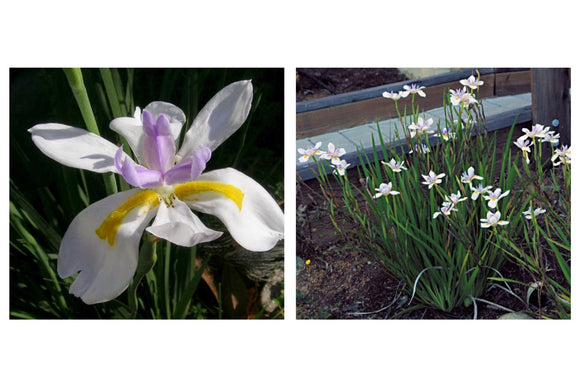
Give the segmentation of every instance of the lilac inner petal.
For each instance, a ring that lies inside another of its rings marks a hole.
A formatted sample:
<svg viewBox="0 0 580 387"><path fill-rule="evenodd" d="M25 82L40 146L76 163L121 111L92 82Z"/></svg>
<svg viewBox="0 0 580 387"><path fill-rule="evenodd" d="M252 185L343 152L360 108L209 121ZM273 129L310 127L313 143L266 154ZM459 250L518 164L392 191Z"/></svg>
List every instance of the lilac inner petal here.
<svg viewBox="0 0 580 387"><path fill-rule="evenodd" d="M192 156L184 159L178 164L165 173L164 179L165 183L170 185L184 182L189 181L191 167L192 161L193 163Z"/></svg>
<svg viewBox="0 0 580 387"><path fill-rule="evenodd" d="M115 165L123 177L130 185L141 188L151 188L156 187L162 184L162 175L160 171L150 170L137 164L127 156L124 161L122 160L123 150L121 145L115 156Z"/></svg>
<svg viewBox="0 0 580 387"><path fill-rule="evenodd" d="M184 159L174 167L165 173L165 179L166 184L173 184L196 180L204 170L208 161L211 157L211 151L208 147L202 146L192 154L193 155Z"/></svg>
<svg viewBox="0 0 580 387"><path fill-rule="evenodd" d="M191 166L191 170L190 179L193 180L197 179L199 176L205 169L207 163L211 157L211 149L207 147L202 145L198 150L194 151L192 155L193 161Z"/></svg>
<svg viewBox="0 0 580 387"><path fill-rule="evenodd" d="M160 114L155 123L151 113L147 111L143 111L143 128L146 135L143 142L143 150L145 162L149 168L159 171L163 173L172 167L175 155L175 145L168 119L164 114Z"/></svg>

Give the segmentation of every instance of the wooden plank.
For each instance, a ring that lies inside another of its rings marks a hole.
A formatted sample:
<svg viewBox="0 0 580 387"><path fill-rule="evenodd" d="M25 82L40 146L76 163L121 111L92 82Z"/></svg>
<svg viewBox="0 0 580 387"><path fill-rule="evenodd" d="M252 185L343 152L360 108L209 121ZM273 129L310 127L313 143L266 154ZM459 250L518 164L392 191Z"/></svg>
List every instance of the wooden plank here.
<svg viewBox="0 0 580 387"><path fill-rule="evenodd" d="M373 98L381 97L383 92L387 89L388 91L397 90L402 90L404 85L412 83L417 83L423 86L431 86L439 84L457 82L470 76L476 73L475 69L466 69L413 80L403 81L391 84L378 86L362 90L344 93L340 94L296 103L296 112L301 113L314 110L322 109L343 104L351 103ZM482 77L489 74L506 73L524 71L529 71L529 69L513 68L483 68L478 70Z"/></svg>
<svg viewBox="0 0 580 387"><path fill-rule="evenodd" d="M532 69L532 109L533 123L548 126L560 133L560 145L571 145L571 133L570 129L571 117L570 92L571 80L571 72L570 68L554 68L550 69L542 68ZM556 128L554 120L558 120L559 125Z"/></svg>
<svg viewBox="0 0 580 387"><path fill-rule="evenodd" d="M531 91L531 70L525 70L527 71L522 71L502 73L495 74L495 87L494 96L501 96L519 94L527 93Z"/></svg>
<svg viewBox="0 0 580 387"><path fill-rule="evenodd" d="M296 133L298 139L317 135L336 130L348 128L376 121L397 117L394 101L381 97L329 107L297 114L296 119ZM426 97L416 97L415 101L420 106L421 112L443 106L443 93L450 89L456 89L462 86L457 82L449 82L425 87ZM411 108L411 97L399 100L399 108L402 115L406 106L409 112ZM480 98L486 98L492 96L493 86L491 87L481 87L480 92ZM493 84L494 78L493 74L482 76L485 84ZM391 91L390 87L384 87L382 91Z"/></svg>
<svg viewBox="0 0 580 387"><path fill-rule="evenodd" d="M337 99L332 96L334 102L320 103L316 105L300 105L300 111L296 116L296 134L298 139L314 136L341 129L353 127L371 122L389 119L397 116L394 102L380 96L334 105ZM529 92L530 70L512 71L500 74L490 71L480 77L485 82L480 91L480 98L495 96L498 89L501 93ZM456 89L462 87L456 80L440 83L432 84L433 80L429 79L424 82L429 85L424 89L428 97L424 98L417 96L416 101L423 112L443 105L443 93L450 89ZM414 83L413 80L366 90L361 93L365 95L381 95L383 91L401 91L403 85ZM402 114L405 106L410 110L410 98L399 100L399 108ZM457 74L450 73L437 76L437 80L457 78ZM327 106L329 107L309 110L314 106ZM353 95L347 97L344 101L356 99Z"/></svg>

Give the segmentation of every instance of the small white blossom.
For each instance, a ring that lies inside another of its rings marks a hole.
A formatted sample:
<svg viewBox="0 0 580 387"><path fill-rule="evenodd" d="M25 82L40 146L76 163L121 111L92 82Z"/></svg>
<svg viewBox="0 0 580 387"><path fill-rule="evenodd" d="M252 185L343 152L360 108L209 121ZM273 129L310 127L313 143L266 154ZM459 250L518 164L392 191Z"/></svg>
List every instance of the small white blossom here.
<svg viewBox="0 0 580 387"><path fill-rule="evenodd" d="M340 163L341 162L340 157L344 155L346 152L344 148L336 148L334 144L331 142L329 142L327 148L328 148L328 152L320 152L320 157L327 160L330 160L332 164L336 165Z"/></svg>
<svg viewBox="0 0 580 387"><path fill-rule="evenodd" d="M464 107L470 106L468 105L473 104L479 102L468 92L467 92L465 87L462 89L450 90L450 100L452 105L456 106L460 104Z"/></svg>
<svg viewBox="0 0 580 387"><path fill-rule="evenodd" d="M438 174L436 174L432 171L430 171L428 175L422 175L425 181L421 183L427 185L430 190L433 186L438 184L442 182L441 177L442 179L445 175L444 173Z"/></svg>
<svg viewBox="0 0 580 387"><path fill-rule="evenodd" d="M402 97L406 97L410 94L417 94L422 97L426 97L426 93L422 90L426 87L415 84L411 84L410 86L408 85L403 86L404 91L400 92L400 93Z"/></svg>
<svg viewBox="0 0 580 387"><path fill-rule="evenodd" d="M546 212L546 210L541 208L542 207L539 207L533 210L533 216L536 217L541 214ZM528 210L523 212L523 215L528 219L532 219L532 207L530 206Z"/></svg>
<svg viewBox="0 0 580 387"><path fill-rule="evenodd" d="M430 151L429 147L425 144L416 144L414 148L418 153L422 153L425 154L430 152ZM414 152L412 148L408 153L410 154Z"/></svg>
<svg viewBox="0 0 580 387"><path fill-rule="evenodd" d="M332 164L331 167L334 168L333 171L334 174L338 173L339 175L344 176L346 169L352 164L347 163L345 160L341 160L338 164Z"/></svg>
<svg viewBox="0 0 580 387"><path fill-rule="evenodd" d="M388 92L386 91L382 93L382 95L384 98L391 99L395 101L399 100L402 96L401 92Z"/></svg>
<svg viewBox="0 0 580 387"><path fill-rule="evenodd" d="M474 201L478 199L479 195L487 194L492 187L493 186L489 186L483 187L484 186L480 183L478 187L474 187L473 185L470 185L470 188L473 192L471 198Z"/></svg>
<svg viewBox="0 0 580 387"><path fill-rule="evenodd" d="M403 170L407 170L407 168L403 166L404 162L404 161L397 162L393 157L388 163L383 161L380 162L383 164L389 166L392 171L395 172L400 172Z"/></svg>
<svg viewBox="0 0 580 387"><path fill-rule="evenodd" d="M446 203L450 203L453 205L457 205L458 203L467 199L466 197L461 197L461 194L459 190L457 193L458 194L452 193L448 196L446 194L444 204Z"/></svg>
<svg viewBox="0 0 580 387"><path fill-rule="evenodd" d="M540 138L544 138L546 134L549 130L549 127L544 128L544 126L539 124L537 124L532 126L531 130L526 128L521 129L525 133L524 137L525 136L531 139L532 139L536 137Z"/></svg>
<svg viewBox="0 0 580 387"><path fill-rule="evenodd" d="M298 160L301 162L307 162L309 158L313 158L323 153L318 149L322 144L322 142L317 142L314 147L310 144L307 149L299 148L298 147L297 152L303 155Z"/></svg>
<svg viewBox="0 0 580 387"><path fill-rule="evenodd" d="M483 177L479 176L480 175L475 175L475 171L473 167L469 167L467 172L463 172L461 178L461 182L463 183L467 183L471 184L472 183L474 179L477 180L483 180Z"/></svg>
<svg viewBox="0 0 580 387"><path fill-rule="evenodd" d="M529 146L531 145L527 135L523 135L518 138L514 143L515 145L521 149L528 164L530 163L529 154L530 151L531 153L531 150Z"/></svg>
<svg viewBox="0 0 580 387"><path fill-rule="evenodd" d="M555 149L552 157L551 160L552 161L554 166L557 166L563 163L566 164L570 164L571 162L571 151L567 145L563 145L560 149ZM559 159L558 162L555 162L556 159Z"/></svg>
<svg viewBox="0 0 580 387"><path fill-rule="evenodd" d="M542 142L547 142L551 143L552 146L557 146L559 143L560 136L559 132L558 134L554 131L550 131L548 132L547 132L542 140Z"/></svg>
<svg viewBox="0 0 580 387"><path fill-rule="evenodd" d="M483 228L495 227L497 225L501 225L501 226L509 224L509 221L500 220L501 214L499 211L493 213L490 211L488 211L486 219L480 219L482 224L481 225L482 229Z"/></svg>
<svg viewBox="0 0 580 387"><path fill-rule="evenodd" d="M400 194L400 192L392 190L392 183L390 182L388 183L381 183L379 187L380 188L375 188L375 191L378 193L373 196L375 199L380 197L383 196L387 197L389 195L396 195Z"/></svg>
<svg viewBox="0 0 580 387"><path fill-rule="evenodd" d="M491 208L496 208L498 200L506 196L510 193L510 189L502 193L502 189L498 188L494 191L489 191L487 196L484 196L484 199L488 200L488 206Z"/></svg>
<svg viewBox="0 0 580 387"><path fill-rule="evenodd" d="M476 89L480 86L484 84L484 83L485 82L475 78L476 77L472 75L466 79L460 80L460 82L463 86L467 86L471 89Z"/></svg>
<svg viewBox="0 0 580 387"><path fill-rule="evenodd" d="M447 141L454 139L455 135L455 133L453 133L451 129L443 128L439 132L434 135L436 137L440 137Z"/></svg>
<svg viewBox="0 0 580 387"><path fill-rule="evenodd" d="M434 213L433 215L433 219L437 218L440 215L448 216L450 215L452 211L457 211L457 210L452 203L448 202L444 202L441 208L440 207L440 211Z"/></svg>
<svg viewBox="0 0 580 387"><path fill-rule="evenodd" d="M416 136L418 134L420 135L425 133L429 134L434 133L434 130L429 130L430 126L434 123L432 118L425 120L421 117L419 117L417 121L417 123L414 123L410 124L408 128L410 132L410 134L412 138Z"/></svg>

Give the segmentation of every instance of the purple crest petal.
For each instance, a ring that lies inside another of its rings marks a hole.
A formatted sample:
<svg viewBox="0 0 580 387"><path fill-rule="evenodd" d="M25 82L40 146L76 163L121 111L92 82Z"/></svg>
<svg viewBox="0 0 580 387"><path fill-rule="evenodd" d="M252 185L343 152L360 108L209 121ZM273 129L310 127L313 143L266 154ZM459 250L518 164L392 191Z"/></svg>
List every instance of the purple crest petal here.
<svg viewBox="0 0 580 387"><path fill-rule="evenodd" d="M142 111L142 117L143 127L145 134L150 137L154 137L156 135L155 126L155 121L153 116L150 112L146 111Z"/></svg>
<svg viewBox="0 0 580 387"><path fill-rule="evenodd" d="M160 114L156 123L153 124L153 117L150 112L143 111L143 126L146 136L143 141L143 152L146 165L151 169L156 170L163 173L173 166L175 154L175 143L171 133L171 130L168 119L164 114Z"/></svg>
<svg viewBox="0 0 580 387"><path fill-rule="evenodd" d="M187 157L189 158L184 159L179 163L168 171L165 174L164 180L166 184L172 185L173 184L182 183L190 180L191 170L191 165L193 161L192 157Z"/></svg>
<svg viewBox="0 0 580 387"><path fill-rule="evenodd" d="M151 170L137 164L127 156L124 161L122 160L123 152L122 145L115 154L115 165L123 177L130 185L141 188L151 188L159 186L163 183L161 174L159 171Z"/></svg>
<svg viewBox="0 0 580 387"><path fill-rule="evenodd" d="M192 180L196 180L205 169L207 163L211 157L211 149L203 145L199 149L194 151L192 156L193 160L191 167L191 171L190 178Z"/></svg>
<svg viewBox="0 0 580 387"><path fill-rule="evenodd" d="M172 184L183 183L183 182L196 180L206 167L207 162L211 157L211 150L207 147L203 146L193 153L193 155L184 159L174 167L167 171L164 179L167 184Z"/></svg>

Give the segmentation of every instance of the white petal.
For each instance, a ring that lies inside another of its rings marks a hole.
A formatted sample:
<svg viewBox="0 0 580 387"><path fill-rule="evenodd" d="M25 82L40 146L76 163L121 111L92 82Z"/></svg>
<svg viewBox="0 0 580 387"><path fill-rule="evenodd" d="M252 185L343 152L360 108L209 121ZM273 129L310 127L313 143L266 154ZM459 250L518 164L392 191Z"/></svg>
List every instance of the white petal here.
<svg viewBox="0 0 580 387"><path fill-rule="evenodd" d="M50 123L46 124L39 124L27 130L31 133L33 141L36 145L44 154L62 164L70 167L88 170L99 173L112 172L117 172L114 162L115 154L118 147L107 140L95 134L83 129L56 123Z"/></svg>
<svg viewBox="0 0 580 387"><path fill-rule="evenodd" d="M184 112L178 107L170 103L159 101L155 101L147 105L143 110L147 110L153 115L155 119L161 114L165 114L169 119L169 123L171 130L172 137L177 141L181 132L181 130L186 121L186 117Z"/></svg>
<svg viewBox="0 0 580 387"><path fill-rule="evenodd" d="M168 207L164 204L160 205L157 215L153 224L145 230L161 238L181 246L190 247L202 243L212 241L220 237L223 233L209 229L202 223L198 217L193 214L187 205L178 199L174 199L172 207Z"/></svg>
<svg viewBox="0 0 580 387"><path fill-rule="evenodd" d="M58 273L63 279L80 272L70 288L70 293L81 298L85 303L90 304L108 301L120 295L128 286L135 272L137 266L139 242L144 228L156 213L156 207L147 212L148 206L137 206L125 216L116 233L114 243L110 244L107 239L101 239L96 232L106 218L115 210L135 197L134 195L143 191L139 189L133 189L109 196L91 205L77 215L73 220L63 238L59 253L57 267Z"/></svg>
<svg viewBox="0 0 580 387"><path fill-rule="evenodd" d="M201 175L197 181L218 182L235 186L243 192L243 198L240 209L236 203L225 196L214 192L197 193L186 197L186 203L192 208L199 211L217 216L226 226L233 238L243 247L252 251L267 251L274 247L278 241L284 238L284 214L272 196L258 183L244 174L232 168L227 168L209 172Z"/></svg>
<svg viewBox="0 0 580 387"><path fill-rule="evenodd" d="M242 125L246 119L249 113L253 96L253 88L250 80L246 80L233 83L227 86L217 93L204 107L195 118L190 128L185 135L183 144L177 155L177 161L187 157L201 145L205 145L213 151Z"/></svg>
<svg viewBox="0 0 580 387"><path fill-rule="evenodd" d="M131 148L138 162L143 165L145 161L143 155L143 140L145 136L140 113L137 117L119 117L110 122L110 128L124 137ZM179 137L180 133L186 118L182 110L176 106L172 104L164 102L152 102L143 109L152 113L155 118L162 113L168 116L172 135L176 144Z"/></svg>
<svg viewBox="0 0 580 387"><path fill-rule="evenodd" d="M139 164L143 164L144 162L142 148L143 148L142 144L144 135L141 119L126 117L119 117L111 121L110 128L125 138Z"/></svg>

